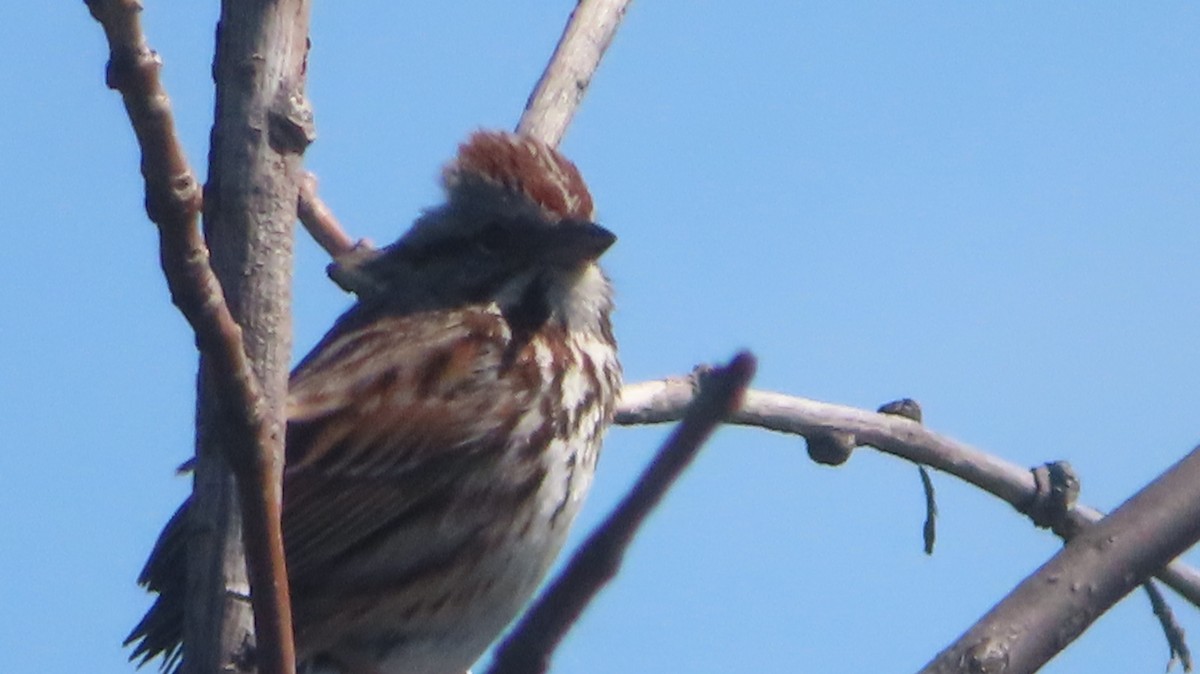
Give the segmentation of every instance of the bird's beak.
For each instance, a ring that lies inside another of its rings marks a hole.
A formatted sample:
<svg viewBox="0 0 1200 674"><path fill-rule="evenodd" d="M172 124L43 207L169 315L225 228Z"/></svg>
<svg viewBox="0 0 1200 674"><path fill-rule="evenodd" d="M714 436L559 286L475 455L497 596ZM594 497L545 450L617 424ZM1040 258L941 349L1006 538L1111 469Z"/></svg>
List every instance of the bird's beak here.
<svg viewBox="0 0 1200 674"><path fill-rule="evenodd" d="M566 220L546 232L544 236L544 253L547 259L557 264L571 266L596 260L617 240L613 233L597 224L586 221Z"/></svg>

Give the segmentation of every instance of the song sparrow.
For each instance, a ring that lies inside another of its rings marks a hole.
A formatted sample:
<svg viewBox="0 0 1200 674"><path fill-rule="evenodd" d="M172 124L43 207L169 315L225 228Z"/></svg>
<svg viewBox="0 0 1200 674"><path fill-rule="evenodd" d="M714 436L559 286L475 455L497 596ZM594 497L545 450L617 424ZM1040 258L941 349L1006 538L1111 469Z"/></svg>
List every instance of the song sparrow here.
<svg viewBox="0 0 1200 674"><path fill-rule="evenodd" d="M518 613L552 563L590 485L603 433L612 419L621 378L610 322L611 288L595 261L616 238L593 222L593 201L575 166L542 142L509 133L479 132L470 137L443 173L447 202L421 215L410 231L363 268L374 284L295 369L290 380L283 500L283 528L299 663L309 672L451 674L464 672ZM130 659L163 657L163 669L176 667L181 654L187 524L186 502L161 536L139 581L159 596L126 643L138 642Z"/></svg>

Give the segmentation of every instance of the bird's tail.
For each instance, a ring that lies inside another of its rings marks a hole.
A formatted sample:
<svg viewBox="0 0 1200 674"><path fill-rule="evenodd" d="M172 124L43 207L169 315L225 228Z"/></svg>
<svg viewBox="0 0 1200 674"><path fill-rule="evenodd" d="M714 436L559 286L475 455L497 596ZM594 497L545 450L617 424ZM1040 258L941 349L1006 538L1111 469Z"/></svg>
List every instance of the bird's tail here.
<svg viewBox="0 0 1200 674"><path fill-rule="evenodd" d="M189 500L185 500L166 525L155 544L148 560L138 579L139 584L158 595L150 609L125 639L124 646L134 645L129 660L138 661L139 668L157 657L162 657L161 670L173 674L177 672L183 656L183 626L186 595L187 551L187 535Z"/></svg>

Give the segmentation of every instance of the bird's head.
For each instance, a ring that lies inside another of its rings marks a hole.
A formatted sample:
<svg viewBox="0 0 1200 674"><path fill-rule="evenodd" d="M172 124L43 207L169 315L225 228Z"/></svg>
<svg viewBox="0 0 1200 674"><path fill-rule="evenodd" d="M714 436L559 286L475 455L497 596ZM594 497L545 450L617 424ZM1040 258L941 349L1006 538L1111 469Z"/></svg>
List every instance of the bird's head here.
<svg viewBox="0 0 1200 674"><path fill-rule="evenodd" d="M576 167L551 147L530 137L510 133L481 131L472 135L442 172L447 202L422 214L410 231L389 247L369 271L385 281L388 294L432 299L433 304L495 302L501 310L528 321L560 320L566 327L587 328L606 318L611 306L611 288L595 261L615 242L615 235L595 223L593 200Z"/></svg>

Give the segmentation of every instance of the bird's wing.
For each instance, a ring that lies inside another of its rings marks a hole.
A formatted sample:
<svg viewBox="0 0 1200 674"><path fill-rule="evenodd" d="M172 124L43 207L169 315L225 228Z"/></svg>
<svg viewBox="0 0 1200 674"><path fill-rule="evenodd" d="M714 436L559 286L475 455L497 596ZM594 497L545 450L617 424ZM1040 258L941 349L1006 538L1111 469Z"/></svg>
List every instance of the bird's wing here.
<svg viewBox="0 0 1200 674"><path fill-rule="evenodd" d="M289 415L283 501L283 530L293 592L337 584L344 590L396 584L408 575L421 574L476 542L487 511L477 501L485 497L500 500L538 487L543 469L533 455L515 457L502 451L515 426L551 428L540 416L549 413L541 384L547 364L529 344L516 341L499 313L463 309L384 318L339 331L337 327L293 373L289 393ZM510 461L504 482L488 466Z"/></svg>

